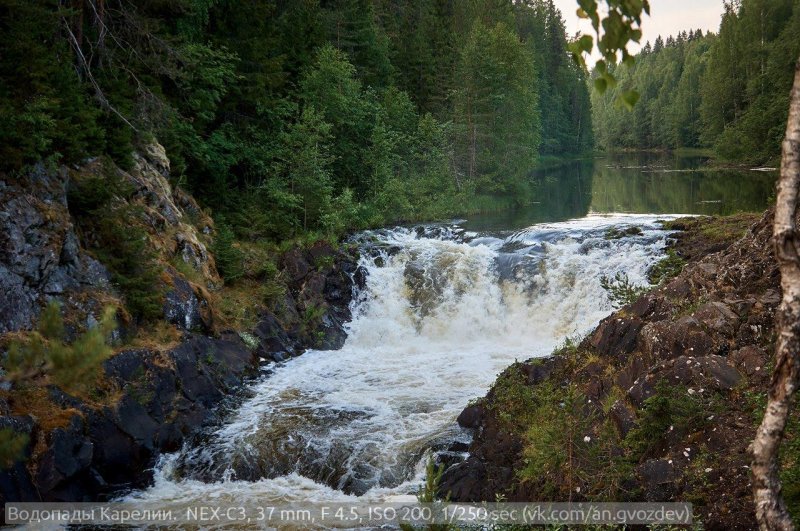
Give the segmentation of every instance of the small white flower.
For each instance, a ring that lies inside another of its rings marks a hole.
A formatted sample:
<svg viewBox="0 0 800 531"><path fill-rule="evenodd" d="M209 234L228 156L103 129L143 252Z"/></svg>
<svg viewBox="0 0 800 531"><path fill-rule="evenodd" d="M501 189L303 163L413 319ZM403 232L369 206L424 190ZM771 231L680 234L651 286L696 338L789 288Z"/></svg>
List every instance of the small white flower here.
<svg viewBox="0 0 800 531"><path fill-rule="evenodd" d="M711 472L712 470L712 468L706 468L705 471L707 473Z"/></svg>
<svg viewBox="0 0 800 531"><path fill-rule="evenodd" d="M591 441L591 437L587 435L588 436L585 436L583 440L584 440L585 443L589 443Z"/></svg>

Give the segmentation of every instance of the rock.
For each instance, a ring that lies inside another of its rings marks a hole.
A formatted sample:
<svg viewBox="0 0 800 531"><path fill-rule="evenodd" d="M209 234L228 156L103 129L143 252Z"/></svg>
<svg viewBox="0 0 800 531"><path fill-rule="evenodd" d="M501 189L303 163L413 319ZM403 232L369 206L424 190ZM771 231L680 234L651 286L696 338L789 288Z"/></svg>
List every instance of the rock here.
<svg viewBox="0 0 800 531"><path fill-rule="evenodd" d="M444 473L440 482L440 492L449 494L449 499L456 502L476 502L486 499L483 495L486 484L486 467L479 459L469 458L467 460L449 468Z"/></svg>
<svg viewBox="0 0 800 531"><path fill-rule="evenodd" d="M0 263L0 291L3 295L0 299L0 334L10 332L32 328L33 324L38 317L40 311L39 294L34 290L29 288L21 277L12 273Z"/></svg>
<svg viewBox="0 0 800 531"><path fill-rule="evenodd" d="M711 330L733 337L735 334L739 324L739 316L725 304L721 302L712 302L700 306L694 313L694 318Z"/></svg>
<svg viewBox="0 0 800 531"><path fill-rule="evenodd" d="M656 386L659 381L665 380L671 385L684 385L697 392L701 389L705 392L715 391L722 392L732 390L741 380L741 376L737 370L729 364L724 356L711 355L702 357L686 356L681 356L662 363L653 369L647 376L643 377L628 390L628 395L634 404L641 406L646 399L653 395Z"/></svg>
<svg viewBox="0 0 800 531"><path fill-rule="evenodd" d="M662 501L671 499L674 491L673 484L676 478L676 473L673 465L668 460L662 459L657 460L651 460L641 464L637 469L637 474L640 479L644 492L644 499L651 502Z"/></svg>
<svg viewBox="0 0 800 531"><path fill-rule="evenodd" d="M168 274L171 280L171 286L165 295L163 310L165 320L176 325L180 328L187 331L199 331L208 332L213 328L212 316L208 302L199 289L194 287L174 270L169 267Z"/></svg>
<svg viewBox="0 0 800 531"><path fill-rule="evenodd" d="M479 405L474 405L466 407L457 418L457 423L461 426L468 429L477 429L480 425L484 417L485 413L483 406Z"/></svg>
<svg viewBox="0 0 800 531"><path fill-rule="evenodd" d="M288 335L276 317L270 313L266 313L253 331L253 334L258 338L259 344L256 350L256 355L264 359L280 357L275 361L282 361L287 357L294 356L296 352L295 348L296 344Z"/></svg>
<svg viewBox="0 0 800 531"><path fill-rule="evenodd" d="M646 324L642 329L637 341L638 349L653 362L673 358L684 354L691 355L715 354L719 350L710 336L705 331L698 320L693 317L687 316L680 318L675 322L665 321Z"/></svg>
<svg viewBox="0 0 800 531"><path fill-rule="evenodd" d="M284 254L281 261L284 269L287 273L291 283L296 283L301 280L310 272L311 268L301 250L295 248Z"/></svg>
<svg viewBox="0 0 800 531"><path fill-rule="evenodd" d="M54 489L59 483L74 476L92 463L94 444L86 438L83 432L83 421L75 414L67 427L54 429L49 436L50 440L49 448L37 460L37 474L36 483L41 492L48 493Z"/></svg>
<svg viewBox="0 0 800 531"><path fill-rule="evenodd" d="M733 365L750 378L766 379L770 376L767 366L771 357L763 349L755 345L749 345L730 353L729 358Z"/></svg>
<svg viewBox="0 0 800 531"><path fill-rule="evenodd" d="M615 427L621 439L624 438L635 425L635 416L625 404L621 401L617 400L610 409L608 415Z"/></svg>
<svg viewBox="0 0 800 531"><path fill-rule="evenodd" d="M553 371L559 364L561 360L551 357L546 358L538 358L518 365L519 369L526 377L528 384L533 386L547 379Z"/></svg>
<svg viewBox="0 0 800 531"><path fill-rule="evenodd" d="M66 189L67 171L49 171L42 165L37 165L27 173L5 181L6 185L0 189L0 290L4 295L0 301L0 334L33 328L40 310L53 295L68 301L71 295L96 289L109 290L108 272L98 262L80 249L67 206Z"/></svg>
<svg viewBox="0 0 800 531"><path fill-rule="evenodd" d="M590 338L591 345L601 354L607 356L615 356L632 352L636 347L638 334L644 324L640 318L628 318L613 316L602 321Z"/></svg>

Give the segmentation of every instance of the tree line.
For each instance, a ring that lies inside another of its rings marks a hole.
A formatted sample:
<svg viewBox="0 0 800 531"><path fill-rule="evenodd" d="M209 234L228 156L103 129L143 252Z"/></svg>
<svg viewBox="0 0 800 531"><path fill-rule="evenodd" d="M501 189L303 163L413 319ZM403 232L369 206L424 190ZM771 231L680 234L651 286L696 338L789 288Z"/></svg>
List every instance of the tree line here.
<svg viewBox="0 0 800 531"><path fill-rule="evenodd" d="M608 150L621 149L654 149L709 148L721 159L754 163L777 161L787 116L794 64L800 51L800 2L796 0L739 0L726 3L718 33L705 34L700 30L689 30L645 45L631 66L612 67L618 84L602 94L592 93L593 116L598 147ZM615 103L616 96L623 90L637 90L641 98L630 112Z"/></svg>
<svg viewBox="0 0 800 531"><path fill-rule="evenodd" d="M281 239L312 231L334 235L351 228L394 221L437 217L457 213L477 194L511 194L523 197L529 189L529 171L541 158L579 153L592 147L590 103L583 72L569 60L563 19L551 0L253 0L142 0L0 0L0 170L17 171L34 162L75 163L89 156L106 155L125 168L136 145L154 138L166 146L173 177L234 228L238 237Z"/></svg>

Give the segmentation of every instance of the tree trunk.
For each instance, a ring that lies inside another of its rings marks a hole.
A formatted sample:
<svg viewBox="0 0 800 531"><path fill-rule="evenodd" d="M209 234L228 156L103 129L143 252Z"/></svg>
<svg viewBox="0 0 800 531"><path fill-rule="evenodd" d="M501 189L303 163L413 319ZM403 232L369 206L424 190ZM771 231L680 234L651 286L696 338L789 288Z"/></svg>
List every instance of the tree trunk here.
<svg viewBox="0 0 800 531"><path fill-rule="evenodd" d="M777 334L775 366L769 391L767 407L761 424L751 445L753 485L756 516L761 530L794 530L794 526L782 496L779 474L778 451L782 440L790 409L791 399L800 381L800 257L798 253L798 234L795 220L800 186L800 59L796 66L785 139L782 145L781 173L779 178L773 232L775 251L781 275L782 301L776 316L776 330Z"/></svg>

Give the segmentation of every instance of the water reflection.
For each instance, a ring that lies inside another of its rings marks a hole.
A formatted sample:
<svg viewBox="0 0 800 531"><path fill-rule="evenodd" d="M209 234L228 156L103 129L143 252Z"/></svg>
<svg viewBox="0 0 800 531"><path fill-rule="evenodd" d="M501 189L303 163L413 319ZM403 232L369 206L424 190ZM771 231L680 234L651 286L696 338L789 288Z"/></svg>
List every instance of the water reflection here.
<svg viewBox="0 0 800 531"><path fill-rule="evenodd" d="M582 217L589 213L682 214L724 215L740 212L757 212L766 209L774 197L776 171L767 172L724 168L710 168L707 157L643 153L612 155L592 160L576 161L557 168L535 172L532 177L535 187L534 199L525 206L511 211L481 216L473 216L465 226L468 230L487 230L528 226L539 222L560 221Z"/></svg>

